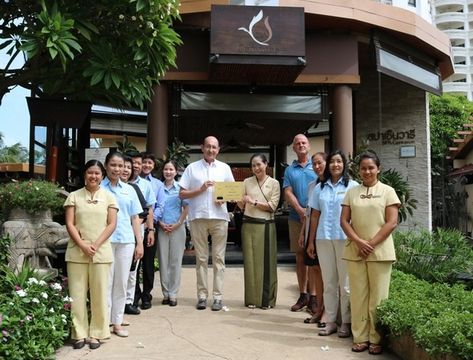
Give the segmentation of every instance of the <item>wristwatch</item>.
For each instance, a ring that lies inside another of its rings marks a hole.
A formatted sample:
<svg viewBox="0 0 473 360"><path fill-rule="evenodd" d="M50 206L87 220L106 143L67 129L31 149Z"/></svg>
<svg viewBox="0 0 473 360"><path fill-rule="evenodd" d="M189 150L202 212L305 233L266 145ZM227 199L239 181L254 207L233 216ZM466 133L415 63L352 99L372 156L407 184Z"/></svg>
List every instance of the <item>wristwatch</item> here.
<svg viewBox="0 0 473 360"><path fill-rule="evenodd" d="M154 228L148 228L148 231L150 232L154 232L157 230Z"/></svg>

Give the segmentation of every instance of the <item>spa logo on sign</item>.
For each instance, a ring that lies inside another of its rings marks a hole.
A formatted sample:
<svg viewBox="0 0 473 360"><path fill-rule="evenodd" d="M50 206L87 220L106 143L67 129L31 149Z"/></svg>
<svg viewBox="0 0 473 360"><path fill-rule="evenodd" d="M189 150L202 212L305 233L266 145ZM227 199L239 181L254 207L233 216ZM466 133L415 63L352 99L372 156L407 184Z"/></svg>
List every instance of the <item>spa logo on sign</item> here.
<svg viewBox="0 0 473 360"><path fill-rule="evenodd" d="M248 33L252 40L258 44L264 46L268 46L269 44L268 43L271 39L273 35L272 30L269 24L269 18L267 15L264 20L264 25L267 31L268 35L266 39L262 41L261 41L257 39L256 38L253 33L253 27L259 22L263 19L263 10L260 10L258 14L254 16L249 25L248 29L247 29L243 27L237 29L245 32Z"/></svg>

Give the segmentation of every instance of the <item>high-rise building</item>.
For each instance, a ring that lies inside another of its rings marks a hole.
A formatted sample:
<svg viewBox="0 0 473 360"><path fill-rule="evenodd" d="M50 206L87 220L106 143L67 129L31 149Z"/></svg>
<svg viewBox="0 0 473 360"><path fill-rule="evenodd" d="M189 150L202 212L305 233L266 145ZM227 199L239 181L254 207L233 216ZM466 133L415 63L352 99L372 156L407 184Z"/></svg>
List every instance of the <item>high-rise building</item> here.
<svg viewBox="0 0 473 360"><path fill-rule="evenodd" d="M398 7L408 10L415 13L422 18L432 24L432 0L376 0L381 3Z"/></svg>
<svg viewBox="0 0 473 360"><path fill-rule="evenodd" d="M433 19L436 26L447 34L451 41L454 63L455 73L448 78L443 83L443 88L444 92L453 93L464 95L471 101L473 98L473 67L473 0L433 0Z"/></svg>

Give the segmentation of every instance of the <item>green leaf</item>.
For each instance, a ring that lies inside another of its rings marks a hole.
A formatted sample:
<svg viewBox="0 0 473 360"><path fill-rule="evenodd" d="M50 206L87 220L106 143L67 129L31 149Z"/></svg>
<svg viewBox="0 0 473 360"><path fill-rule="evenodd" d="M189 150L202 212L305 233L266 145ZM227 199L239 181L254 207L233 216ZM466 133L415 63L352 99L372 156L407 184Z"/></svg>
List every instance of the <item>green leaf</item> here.
<svg viewBox="0 0 473 360"><path fill-rule="evenodd" d="M143 9L145 8L146 4L147 3L143 0L138 0L136 6L136 11L139 12Z"/></svg>
<svg viewBox="0 0 473 360"><path fill-rule="evenodd" d="M111 77L113 82L117 89L121 88L120 87L120 80L119 76L115 73L111 73Z"/></svg>
<svg viewBox="0 0 473 360"><path fill-rule="evenodd" d="M91 79L91 83L90 81L91 86L98 84L103 79L104 75L105 72L103 70L95 72Z"/></svg>
<svg viewBox="0 0 473 360"><path fill-rule="evenodd" d="M58 52L54 47L50 47L49 50L50 56L52 60L53 58L53 61L56 57L58 53Z"/></svg>
<svg viewBox="0 0 473 360"><path fill-rule="evenodd" d="M68 38L63 40L66 44L73 48L78 52L81 52L82 49L79 43L77 41Z"/></svg>

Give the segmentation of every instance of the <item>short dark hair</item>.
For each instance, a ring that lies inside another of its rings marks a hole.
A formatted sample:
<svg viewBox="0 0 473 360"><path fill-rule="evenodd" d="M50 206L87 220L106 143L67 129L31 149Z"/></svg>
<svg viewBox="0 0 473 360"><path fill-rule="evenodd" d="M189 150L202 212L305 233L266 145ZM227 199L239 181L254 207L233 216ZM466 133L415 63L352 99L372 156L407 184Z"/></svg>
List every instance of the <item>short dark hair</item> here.
<svg viewBox="0 0 473 360"><path fill-rule="evenodd" d="M268 164L268 161L265 155L266 154L261 153L257 153L253 154L250 158L250 162L249 160L250 168L252 164L252 160L257 157L259 157L262 161L263 163Z"/></svg>
<svg viewBox="0 0 473 360"><path fill-rule="evenodd" d="M360 165L361 161L365 159L370 159L374 161L378 168L380 167L380 160L378 156L374 150L367 150L365 151L359 155L358 165Z"/></svg>
<svg viewBox="0 0 473 360"><path fill-rule="evenodd" d="M156 159L154 154L150 152L143 152L141 153L142 157L143 160L148 159L152 160L156 165Z"/></svg>
<svg viewBox="0 0 473 360"><path fill-rule="evenodd" d="M135 150L131 151L130 151L124 154L125 155L133 159L134 158L139 158L143 159L143 156L141 152L137 151L133 151Z"/></svg>
<svg viewBox="0 0 473 360"><path fill-rule="evenodd" d="M106 175L106 171L103 165L100 161L95 159L90 159L92 160L87 161L85 165L84 166L84 175L88 169L93 166L98 166L100 169L102 173L102 176L105 177Z"/></svg>
<svg viewBox="0 0 473 360"><path fill-rule="evenodd" d="M175 176L176 178L178 174L177 173L179 168L177 164L174 160L170 159L166 159L162 164L160 168L161 168L161 172L162 172L161 176L161 180L163 181L165 180L164 175L164 169L165 165L170 164L172 164L174 167L176 171L176 176Z"/></svg>
<svg viewBox="0 0 473 360"><path fill-rule="evenodd" d="M133 162L132 157L127 154L124 154L123 157L124 162L128 162L132 164L133 164Z"/></svg>

